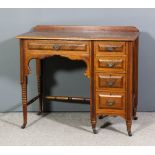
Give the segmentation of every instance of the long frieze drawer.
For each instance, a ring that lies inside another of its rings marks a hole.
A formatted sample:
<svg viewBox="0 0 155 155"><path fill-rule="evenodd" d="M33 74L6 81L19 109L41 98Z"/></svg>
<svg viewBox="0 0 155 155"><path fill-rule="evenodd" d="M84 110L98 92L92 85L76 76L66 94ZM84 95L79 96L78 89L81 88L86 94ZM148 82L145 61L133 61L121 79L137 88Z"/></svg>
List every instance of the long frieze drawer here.
<svg viewBox="0 0 155 155"><path fill-rule="evenodd" d="M118 109L122 110L125 109L125 93L114 93L102 92L98 92L97 91L96 96L97 109Z"/></svg>
<svg viewBox="0 0 155 155"><path fill-rule="evenodd" d="M100 73L96 73L96 88L99 89L103 89L108 90L106 89L113 90L125 90L126 86L124 85L126 85L125 81L126 83L126 78L125 74L108 74Z"/></svg>
<svg viewBox="0 0 155 155"><path fill-rule="evenodd" d="M96 70L106 72L111 72L115 71L122 72L124 73L126 70L126 56L114 56L116 57L111 56L107 57L109 56L100 56L95 58L96 64L95 62L96 67L95 65Z"/></svg>
<svg viewBox="0 0 155 155"><path fill-rule="evenodd" d="M27 41L27 46L29 50L44 50L61 51L82 51L86 52L89 51L89 44L90 46L89 41L71 41L55 40L31 40Z"/></svg>
<svg viewBox="0 0 155 155"><path fill-rule="evenodd" d="M114 55L112 54L117 54L121 55L126 53L126 49L125 42L120 42L114 41L116 42L108 41L96 41L95 44L95 51L96 55L103 55L101 54L105 55L110 54Z"/></svg>

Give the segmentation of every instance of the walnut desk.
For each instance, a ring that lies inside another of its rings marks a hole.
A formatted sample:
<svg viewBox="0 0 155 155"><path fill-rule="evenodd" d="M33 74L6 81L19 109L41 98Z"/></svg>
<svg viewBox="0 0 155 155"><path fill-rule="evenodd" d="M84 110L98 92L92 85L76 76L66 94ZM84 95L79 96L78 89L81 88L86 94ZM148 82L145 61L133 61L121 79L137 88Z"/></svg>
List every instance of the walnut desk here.
<svg viewBox="0 0 155 155"><path fill-rule="evenodd" d="M40 114L43 110L43 103L44 99L73 101L74 100L78 100L88 102L90 103L90 115L93 132L97 133L96 129L97 117L105 115L116 116L122 116L126 121L128 135L132 136L131 129L132 119L137 119L136 115L138 98L138 40L139 32L137 28L129 26L62 26L42 25L38 25L31 30L31 31L16 37L20 39L20 72L22 92L23 118L23 123L22 128L25 128L27 121L27 106L39 98L40 110ZM43 90L42 65L44 58L51 57L56 55L68 58L72 60L81 60L85 62L87 66L84 74L90 79L90 98L58 96L44 96ZM32 59L36 59L36 65L38 89L38 96L27 102L27 79L30 72L29 63Z"/></svg>

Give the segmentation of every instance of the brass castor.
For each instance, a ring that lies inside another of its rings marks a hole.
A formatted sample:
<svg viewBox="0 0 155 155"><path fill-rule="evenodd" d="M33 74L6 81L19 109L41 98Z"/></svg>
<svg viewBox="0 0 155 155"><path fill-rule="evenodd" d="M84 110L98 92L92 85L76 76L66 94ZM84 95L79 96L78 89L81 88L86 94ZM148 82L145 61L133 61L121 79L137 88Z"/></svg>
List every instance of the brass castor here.
<svg viewBox="0 0 155 155"><path fill-rule="evenodd" d="M128 136L130 136L131 138L132 134L131 131L128 131Z"/></svg>
<svg viewBox="0 0 155 155"><path fill-rule="evenodd" d="M97 130L95 129L93 129L93 133L96 134L97 134Z"/></svg>
<svg viewBox="0 0 155 155"><path fill-rule="evenodd" d="M26 124L23 124L21 127L23 130L26 126Z"/></svg>
<svg viewBox="0 0 155 155"><path fill-rule="evenodd" d="M138 117L136 116L133 117L134 120L138 120Z"/></svg>

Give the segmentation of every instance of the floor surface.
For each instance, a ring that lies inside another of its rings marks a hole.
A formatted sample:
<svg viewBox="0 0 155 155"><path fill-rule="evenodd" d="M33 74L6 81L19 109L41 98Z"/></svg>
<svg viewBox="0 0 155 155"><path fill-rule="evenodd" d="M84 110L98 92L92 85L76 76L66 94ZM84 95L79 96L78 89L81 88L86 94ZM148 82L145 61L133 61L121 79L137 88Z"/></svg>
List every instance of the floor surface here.
<svg viewBox="0 0 155 155"><path fill-rule="evenodd" d="M142 146L149 145L155 145L155 113L149 112L138 113L138 120L134 121L132 127L133 136L129 137L127 134L125 121L119 117L108 117L101 120L96 120L98 121L97 126L98 134L93 134L90 123L89 113L85 112L82 113L78 112L72 113L68 112L61 112L45 114L39 117L36 113L28 113L28 124L25 129L21 129L20 127L22 123L22 113L18 112L19 113L0 113L0 145L26 145L30 146L47 145L56 145L60 146L65 145L69 146L76 145L81 145L79 146L86 145L108 145L112 146L119 145L126 145L124 146L133 145L144 145ZM111 125L105 128L101 128L105 122L109 121Z"/></svg>

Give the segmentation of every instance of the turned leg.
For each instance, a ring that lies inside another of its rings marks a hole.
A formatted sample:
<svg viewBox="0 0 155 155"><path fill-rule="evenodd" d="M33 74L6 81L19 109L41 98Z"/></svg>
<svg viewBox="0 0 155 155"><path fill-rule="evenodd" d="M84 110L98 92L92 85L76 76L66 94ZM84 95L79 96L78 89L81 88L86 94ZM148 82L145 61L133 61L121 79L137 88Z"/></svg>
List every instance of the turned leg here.
<svg viewBox="0 0 155 155"><path fill-rule="evenodd" d="M26 126L27 122L27 78L26 76L21 84L22 90L22 99L23 113L23 125L21 127L23 130Z"/></svg>
<svg viewBox="0 0 155 155"><path fill-rule="evenodd" d="M133 121L126 120L127 130L129 136L132 136L131 128L132 122Z"/></svg>
<svg viewBox="0 0 155 155"><path fill-rule="evenodd" d="M43 88L42 83L43 83L42 80L43 82L42 77L42 60L37 59L36 62L36 68L37 82L38 91L39 99L39 110L38 115L40 115L43 111L43 94L42 91L43 90L42 86Z"/></svg>

